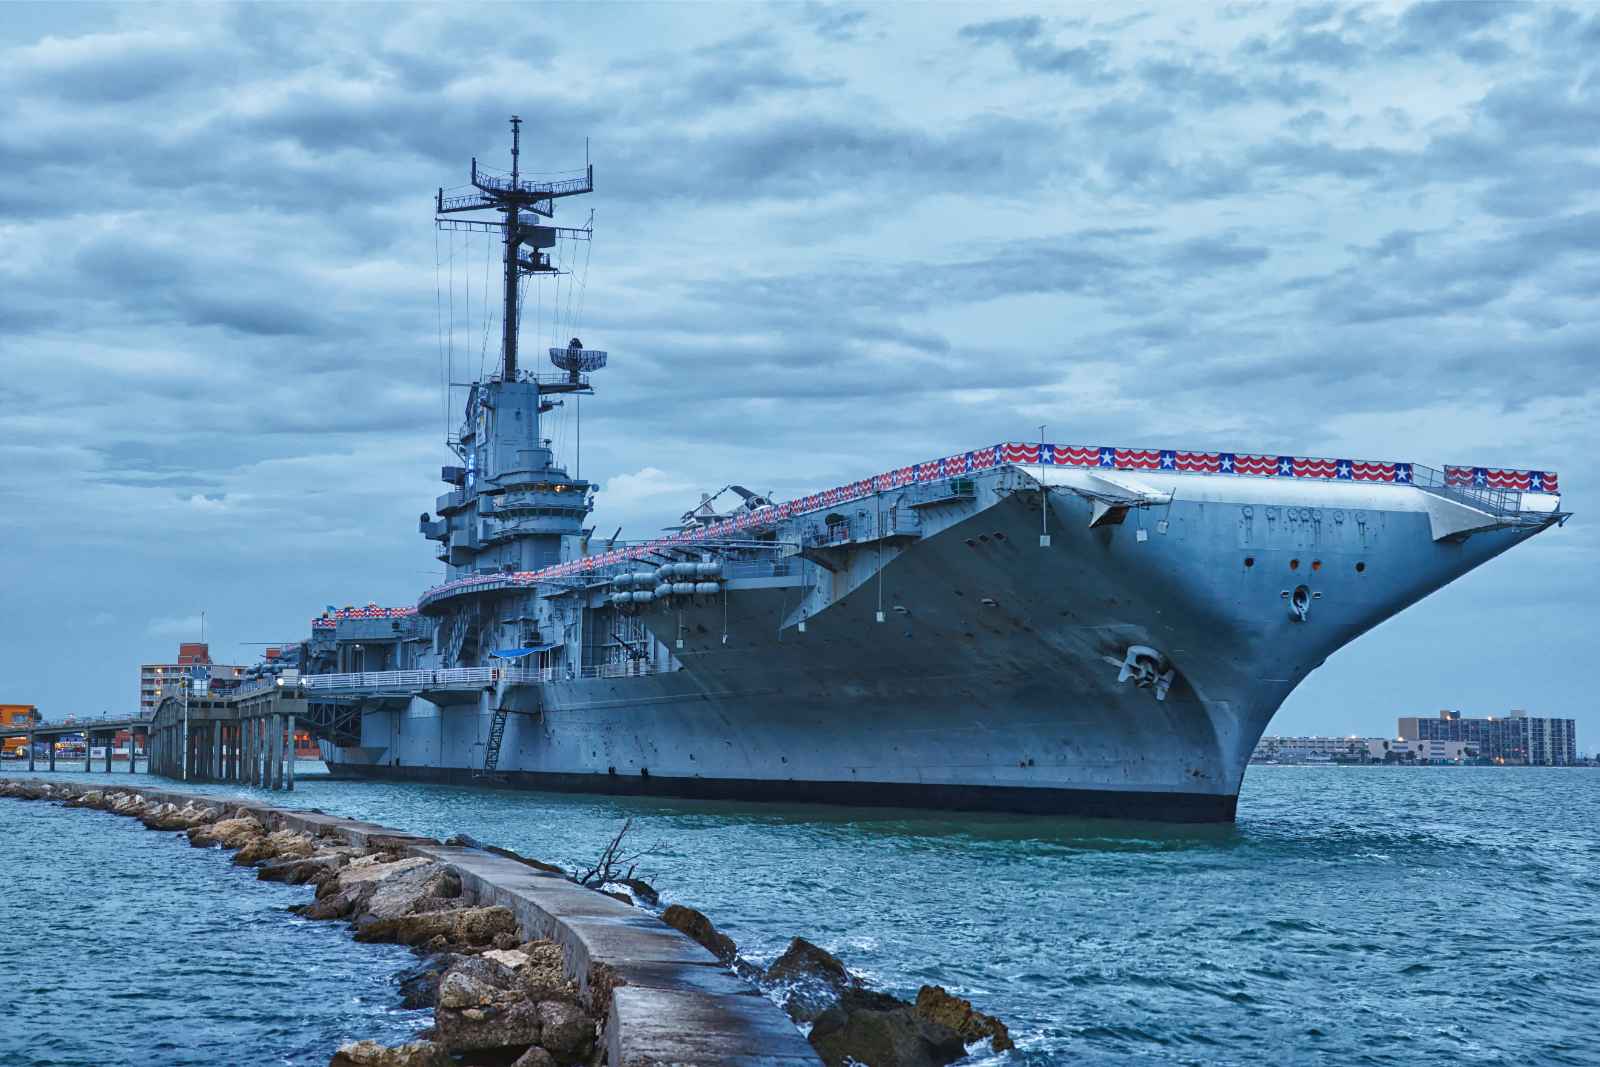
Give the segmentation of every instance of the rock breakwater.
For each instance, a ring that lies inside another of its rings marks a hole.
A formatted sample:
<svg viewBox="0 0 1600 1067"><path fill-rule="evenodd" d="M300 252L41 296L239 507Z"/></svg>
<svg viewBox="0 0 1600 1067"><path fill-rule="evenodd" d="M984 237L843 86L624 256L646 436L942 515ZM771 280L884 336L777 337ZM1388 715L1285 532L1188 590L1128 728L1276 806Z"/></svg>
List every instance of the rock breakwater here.
<svg viewBox="0 0 1600 1067"><path fill-rule="evenodd" d="M402 1005L432 1010L432 1026L414 1041L389 1047L370 1041L345 1043L332 1058L333 1065L483 1064L566 1067L674 1062L862 1063L877 1067L934 1067L960 1058L978 1041L999 1052L1011 1046L1004 1025L937 987L922 987L915 1004L869 990L836 957L798 937L769 968L740 957L735 942L698 911L676 903L657 914L655 888L636 880L585 888L554 866L460 836L443 843L371 824L237 800L145 789L84 788L25 779L0 781L0 796L51 801L135 818L152 831L182 833L195 848L224 848L262 880L311 887L312 899L292 909L308 919L349 923L355 941L408 944L420 955L418 964L397 978Z"/></svg>
<svg viewBox="0 0 1600 1067"><path fill-rule="evenodd" d="M57 802L138 819L154 831L183 833L194 847L232 850L234 863L255 868L258 878L313 887L313 899L295 909L308 918L349 922L357 941L389 941L412 945L423 955L418 967L400 978L405 1003L433 1009L433 1025L413 1042L391 1047L363 1040L342 1045L329 1061L337 1067L433 1067L448 1064L514 1064L518 1067L596 1067L603 1063L695 1062L694 1049L723 1049L718 1062L815 1062L804 1040L775 1009L763 1013L745 988L735 990L715 977L726 973L715 959L646 914L524 861L321 814L158 790L89 789L25 779L0 779L0 797Z"/></svg>

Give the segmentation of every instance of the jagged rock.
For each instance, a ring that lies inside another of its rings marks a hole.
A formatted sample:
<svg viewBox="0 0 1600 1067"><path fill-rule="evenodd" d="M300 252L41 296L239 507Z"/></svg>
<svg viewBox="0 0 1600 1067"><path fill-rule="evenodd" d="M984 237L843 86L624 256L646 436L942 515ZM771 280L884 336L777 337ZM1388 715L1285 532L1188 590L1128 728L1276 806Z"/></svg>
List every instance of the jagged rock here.
<svg viewBox="0 0 1600 1067"><path fill-rule="evenodd" d="M497 934L493 940L494 949L505 950L515 949L518 944L519 940L515 935L509 934Z"/></svg>
<svg viewBox="0 0 1600 1067"><path fill-rule="evenodd" d="M531 1047L517 1059L513 1062L512 1067L555 1067L556 1061L549 1051L541 1046L536 1045Z"/></svg>
<svg viewBox="0 0 1600 1067"><path fill-rule="evenodd" d="M619 891L600 889L599 892L611 898L630 906L634 906L634 900L629 894Z"/></svg>
<svg viewBox="0 0 1600 1067"><path fill-rule="evenodd" d="M77 796L69 798L63 804L68 807L79 807L98 808L104 804L104 792L95 790L91 790Z"/></svg>
<svg viewBox="0 0 1600 1067"><path fill-rule="evenodd" d="M720 932L703 913L680 904L672 904L661 915L661 920L684 933L705 947L725 963L731 963L737 955L737 946L733 940Z"/></svg>
<svg viewBox="0 0 1600 1067"><path fill-rule="evenodd" d="M529 961L516 971L516 977L521 989L531 998L537 1000L564 999L576 1001L578 994L576 982L567 976L564 953L560 945L550 941L534 941L523 944L519 950Z"/></svg>
<svg viewBox="0 0 1600 1067"><path fill-rule="evenodd" d="M500 991L494 986L460 968L454 968L444 974L440 982L437 1007L449 1009L461 1009L491 1005L495 1002Z"/></svg>
<svg viewBox="0 0 1600 1067"><path fill-rule="evenodd" d="M254 838L245 843L234 855L232 862L238 865L250 865L272 859L278 855L278 849L275 843L271 841L269 837L264 836Z"/></svg>
<svg viewBox="0 0 1600 1067"><path fill-rule="evenodd" d="M384 861L372 856L363 856L351 860L340 872L334 888L330 892L349 888L362 883L375 883L412 869L429 865L431 861L421 857L414 857Z"/></svg>
<svg viewBox="0 0 1600 1067"><path fill-rule="evenodd" d="M445 973L457 963L467 958L446 952L428 955L412 968L395 977L400 989L402 1006L406 1008L432 1008L437 1004L440 983Z"/></svg>
<svg viewBox="0 0 1600 1067"><path fill-rule="evenodd" d="M231 818L225 818L210 824L191 827L188 832L189 842L197 847L220 846L227 849L238 849L252 839L266 835L266 828L251 816L236 816Z"/></svg>
<svg viewBox="0 0 1600 1067"><path fill-rule="evenodd" d="M274 859L259 866L257 876L259 880L285 882L291 884L304 884L312 881L319 875L325 874L331 877L338 869L349 861L349 852L319 852L307 857L290 857Z"/></svg>
<svg viewBox="0 0 1600 1067"><path fill-rule="evenodd" d="M637 898L653 905L659 903L659 895L653 887L643 880L633 878L617 879L618 884L626 886Z"/></svg>
<svg viewBox="0 0 1600 1067"><path fill-rule="evenodd" d="M850 1061L875 1067L941 1067L967 1055L965 1045L957 1031L919 1016L911 1005L885 994L849 988L835 1004L816 1018L808 1040L829 1067L842 1067Z"/></svg>
<svg viewBox="0 0 1600 1067"><path fill-rule="evenodd" d="M159 831L172 831L187 830L191 827L189 821L176 804L163 803L146 812L140 818L142 823L149 829Z"/></svg>
<svg viewBox="0 0 1600 1067"><path fill-rule="evenodd" d="M348 862L331 877L318 881L315 901L311 904L295 909L301 914L313 919L334 919L360 913L367 901L376 891L379 883L388 878L416 868L428 865L430 861L419 857L383 862L367 862L371 857L359 857ZM393 938L379 937L373 940L390 940Z"/></svg>
<svg viewBox="0 0 1600 1067"><path fill-rule="evenodd" d="M541 1035L537 1004L510 994L510 999L486 1005L453 1009L442 1005L435 1010L434 1039L452 1052L466 1052L537 1045ZM445 984L451 980L451 975L446 975ZM441 998L446 986L441 984Z"/></svg>
<svg viewBox="0 0 1600 1067"><path fill-rule="evenodd" d="M374 919L391 919L419 911L441 910L438 901L454 900L462 895L462 885L458 873L437 863L424 863L379 880L373 892L362 904L363 914Z"/></svg>
<svg viewBox="0 0 1600 1067"><path fill-rule="evenodd" d="M290 829L284 829L247 841L234 857L233 862L240 865L249 865L280 857L287 858L307 858L315 851L315 843L309 836Z"/></svg>
<svg viewBox="0 0 1600 1067"><path fill-rule="evenodd" d="M330 1061L329 1067L451 1067L453 1061L442 1047L430 1041L420 1041L394 1047L385 1047L373 1041L366 1040L341 1046Z"/></svg>
<svg viewBox="0 0 1600 1067"><path fill-rule="evenodd" d="M145 802L142 796L136 793L126 793L120 795L112 806L110 810L119 815L130 815L142 808Z"/></svg>
<svg viewBox="0 0 1600 1067"><path fill-rule="evenodd" d="M920 987L914 1008L920 1017L953 1030L967 1043L988 1038L992 1052L1003 1052L1015 1047L1006 1025L997 1018L976 1011L968 1000L951 995L941 986L924 986Z"/></svg>
<svg viewBox="0 0 1600 1067"><path fill-rule="evenodd" d="M530 957L525 953L515 949L497 948L481 952L481 958L492 961L503 966L515 970L530 963ZM497 935L495 940L498 945L503 938L511 935Z"/></svg>
<svg viewBox="0 0 1600 1067"><path fill-rule="evenodd" d="M861 986L837 957L808 941L798 937L793 939L787 949L767 970L762 980L765 985L782 988L784 994L783 1007L795 1022L813 1021L839 999L846 991Z"/></svg>
<svg viewBox="0 0 1600 1067"><path fill-rule="evenodd" d="M418 945L442 935L453 945L470 946L491 944L495 933L516 931L516 919L509 909L502 906L487 907L469 907L417 913L389 919L374 919L355 930L355 940L367 942L392 941L404 944Z"/></svg>
<svg viewBox="0 0 1600 1067"><path fill-rule="evenodd" d="M540 1001L537 1006L541 1035L539 1043L562 1061L581 1059L592 1049L595 1038L595 1020L575 1004L563 1001Z"/></svg>

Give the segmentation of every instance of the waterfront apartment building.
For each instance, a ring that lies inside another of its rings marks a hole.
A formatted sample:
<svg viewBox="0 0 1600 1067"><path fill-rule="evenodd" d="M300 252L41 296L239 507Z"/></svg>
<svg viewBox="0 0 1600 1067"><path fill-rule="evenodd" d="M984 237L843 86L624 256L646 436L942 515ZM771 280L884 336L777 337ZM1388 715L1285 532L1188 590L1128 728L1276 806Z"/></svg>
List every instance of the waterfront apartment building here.
<svg viewBox="0 0 1600 1067"><path fill-rule="evenodd" d="M1437 717L1399 717L1397 732L1401 738L1414 743L1463 742L1480 757L1501 764L1568 766L1578 763L1574 719L1532 717L1522 710L1515 710L1503 717L1466 718L1458 711L1443 710Z"/></svg>
<svg viewBox="0 0 1600 1067"><path fill-rule="evenodd" d="M237 688L248 669L244 666L216 664L211 660L208 644L197 642L185 642L180 644L176 663L158 664L143 664L140 668L139 704L141 715L152 714L164 695L164 689L197 666L210 667L210 684L215 689Z"/></svg>
<svg viewBox="0 0 1600 1067"><path fill-rule="evenodd" d="M1459 764L1476 758L1476 751L1467 742L1442 740L1417 741L1400 738L1352 737L1320 736L1265 736L1256 745L1251 758L1252 763L1381 763L1399 761L1408 763Z"/></svg>
<svg viewBox="0 0 1600 1067"><path fill-rule="evenodd" d="M1369 739L1355 736L1342 737L1326 736L1268 736L1260 738L1251 756L1253 762L1308 762L1361 761L1369 758Z"/></svg>

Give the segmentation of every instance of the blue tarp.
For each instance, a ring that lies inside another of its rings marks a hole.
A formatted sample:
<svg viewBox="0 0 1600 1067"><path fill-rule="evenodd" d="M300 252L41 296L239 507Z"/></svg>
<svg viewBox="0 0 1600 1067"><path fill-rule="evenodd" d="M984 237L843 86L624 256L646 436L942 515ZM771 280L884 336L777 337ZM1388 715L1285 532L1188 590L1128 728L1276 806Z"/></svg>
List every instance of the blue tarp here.
<svg viewBox="0 0 1600 1067"><path fill-rule="evenodd" d="M558 647L558 643L549 643L531 647L499 650L494 650L488 653L492 656L503 659L517 659L532 654L545 651Z"/></svg>

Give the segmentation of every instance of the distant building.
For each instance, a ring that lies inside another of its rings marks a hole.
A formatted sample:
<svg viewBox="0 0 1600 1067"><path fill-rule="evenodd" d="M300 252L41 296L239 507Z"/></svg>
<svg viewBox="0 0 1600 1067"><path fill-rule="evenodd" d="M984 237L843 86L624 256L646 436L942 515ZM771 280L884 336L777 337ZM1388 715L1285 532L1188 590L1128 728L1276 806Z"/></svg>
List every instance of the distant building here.
<svg viewBox="0 0 1600 1067"><path fill-rule="evenodd" d="M1369 739L1369 751L1375 761L1388 761L1397 760L1415 763L1440 764L1459 764L1478 759L1478 751L1469 742L1431 739L1427 740L1396 739Z"/></svg>
<svg viewBox="0 0 1600 1067"><path fill-rule="evenodd" d="M1368 738L1354 737L1314 736L1264 736L1258 742L1252 754L1252 762L1302 763L1307 762L1360 762L1370 759Z"/></svg>
<svg viewBox="0 0 1600 1067"><path fill-rule="evenodd" d="M176 686L178 681L196 667L209 667L210 686L218 691L236 688L244 678L247 668L235 665L217 664L211 660L207 643L185 642L180 644L176 663L140 665L139 705L141 714L146 715L154 712L169 686Z"/></svg>
<svg viewBox="0 0 1600 1067"><path fill-rule="evenodd" d="M1477 752L1468 742L1439 740L1420 741L1398 738L1312 736L1266 736L1259 741L1252 755L1252 763L1374 763L1395 762L1443 764L1460 763L1476 758Z"/></svg>
<svg viewBox="0 0 1600 1067"><path fill-rule="evenodd" d="M1523 710L1514 710L1504 717L1465 718L1459 711L1444 710L1436 717L1399 717L1397 731L1400 737L1414 743L1460 742L1476 752L1479 757L1495 763L1570 766L1578 762L1574 719L1530 717Z"/></svg>
<svg viewBox="0 0 1600 1067"><path fill-rule="evenodd" d="M35 705L9 704L0 704L0 726L11 727L19 727L38 722L40 717ZM27 738L7 738L0 742L0 752L8 757L25 754L27 746Z"/></svg>

